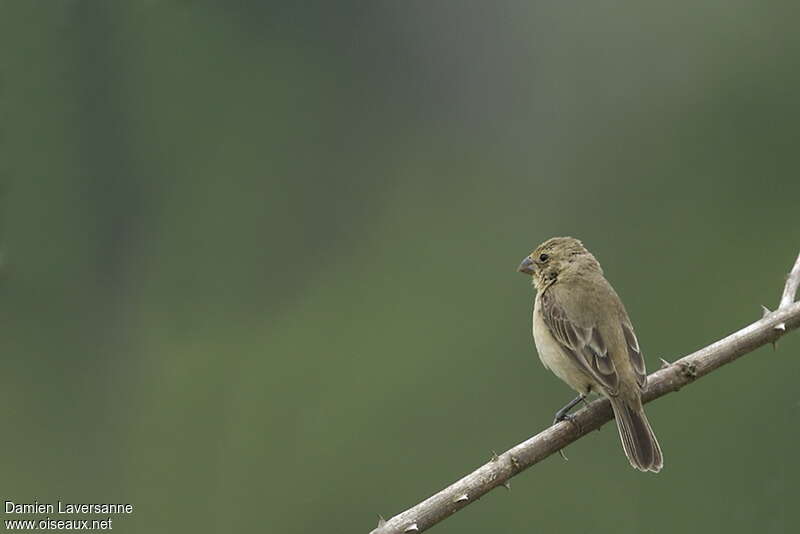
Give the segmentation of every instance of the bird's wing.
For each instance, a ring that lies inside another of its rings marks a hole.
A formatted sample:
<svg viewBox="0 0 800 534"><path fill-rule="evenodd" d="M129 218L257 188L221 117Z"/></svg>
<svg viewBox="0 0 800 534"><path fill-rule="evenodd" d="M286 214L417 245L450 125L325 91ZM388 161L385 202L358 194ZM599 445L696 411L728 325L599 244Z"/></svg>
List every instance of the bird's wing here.
<svg viewBox="0 0 800 534"><path fill-rule="evenodd" d="M647 374L644 359L640 349L638 341L634 332L633 327L628 318L626 316L622 323L622 327L627 346L629 358L637 380L639 387L643 389L646 385L647 381Z"/></svg>
<svg viewBox="0 0 800 534"><path fill-rule="evenodd" d="M619 383L619 378L614 363L609 355L607 346L598 329L594 326L588 327L577 324L570 319L563 307L559 304L550 291L545 291L541 296L541 308L544 321L553 337L557 340L566 354L585 372L600 384L605 387L609 394L616 395Z"/></svg>

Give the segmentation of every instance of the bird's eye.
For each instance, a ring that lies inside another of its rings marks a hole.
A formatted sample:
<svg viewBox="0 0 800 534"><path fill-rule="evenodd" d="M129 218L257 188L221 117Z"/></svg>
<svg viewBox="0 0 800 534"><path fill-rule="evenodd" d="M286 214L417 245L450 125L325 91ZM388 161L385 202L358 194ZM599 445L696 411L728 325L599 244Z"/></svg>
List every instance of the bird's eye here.
<svg viewBox="0 0 800 534"><path fill-rule="evenodd" d="M539 260L543 262L545 262L549 259L549 255L544 253L539 256Z"/></svg>

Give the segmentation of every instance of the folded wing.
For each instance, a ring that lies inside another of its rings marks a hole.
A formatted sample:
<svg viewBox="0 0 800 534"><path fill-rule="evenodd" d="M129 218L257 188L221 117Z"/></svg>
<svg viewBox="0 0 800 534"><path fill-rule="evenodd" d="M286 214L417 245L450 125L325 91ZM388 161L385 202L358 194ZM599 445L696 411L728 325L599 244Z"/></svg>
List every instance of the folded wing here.
<svg viewBox="0 0 800 534"><path fill-rule="evenodd" d="M610 395L616 395L618 391L619 378L613 362L609 355L607 346L600 333L594 326L588 327L579 325L572 321L550 292L545 292L541 297L541 308L544 321L553 336L563 348L565 353L585 372L603 386ZM641 360L641 355L638 351L638 343L636 343L636 354ZM630 331L633 341L636 341L631 327ZM629 338L626 332L626 340ZM629 352L633 351L632 347Z"/></svg>

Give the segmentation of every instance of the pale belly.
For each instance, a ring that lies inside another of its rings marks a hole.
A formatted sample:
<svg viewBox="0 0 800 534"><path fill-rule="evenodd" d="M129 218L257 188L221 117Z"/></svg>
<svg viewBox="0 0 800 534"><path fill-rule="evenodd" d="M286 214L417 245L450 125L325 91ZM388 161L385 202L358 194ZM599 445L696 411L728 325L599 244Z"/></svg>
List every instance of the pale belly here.
<svg viewBox="0 0 800 534"><path fill-rule="evenodd" d="M571 387L580 393L586 394L595 389L591 387L592 381L569 356L564 353L559 344L551 334L540 313L537 300L533 314L533 335L538 354L543 365Z"/></svg>

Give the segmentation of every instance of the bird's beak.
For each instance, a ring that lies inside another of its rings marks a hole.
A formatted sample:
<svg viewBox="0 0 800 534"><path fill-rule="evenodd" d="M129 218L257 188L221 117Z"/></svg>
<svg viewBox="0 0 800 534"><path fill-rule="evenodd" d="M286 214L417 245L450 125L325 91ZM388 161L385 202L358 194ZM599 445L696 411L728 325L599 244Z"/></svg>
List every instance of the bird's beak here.
<svg viewBox="0 0 800 534"><path fill-rule="evenodd" d="M526 256L522 261L516 271L523 273L531 275L534 273L534 264L530 256Z"/></svg>

